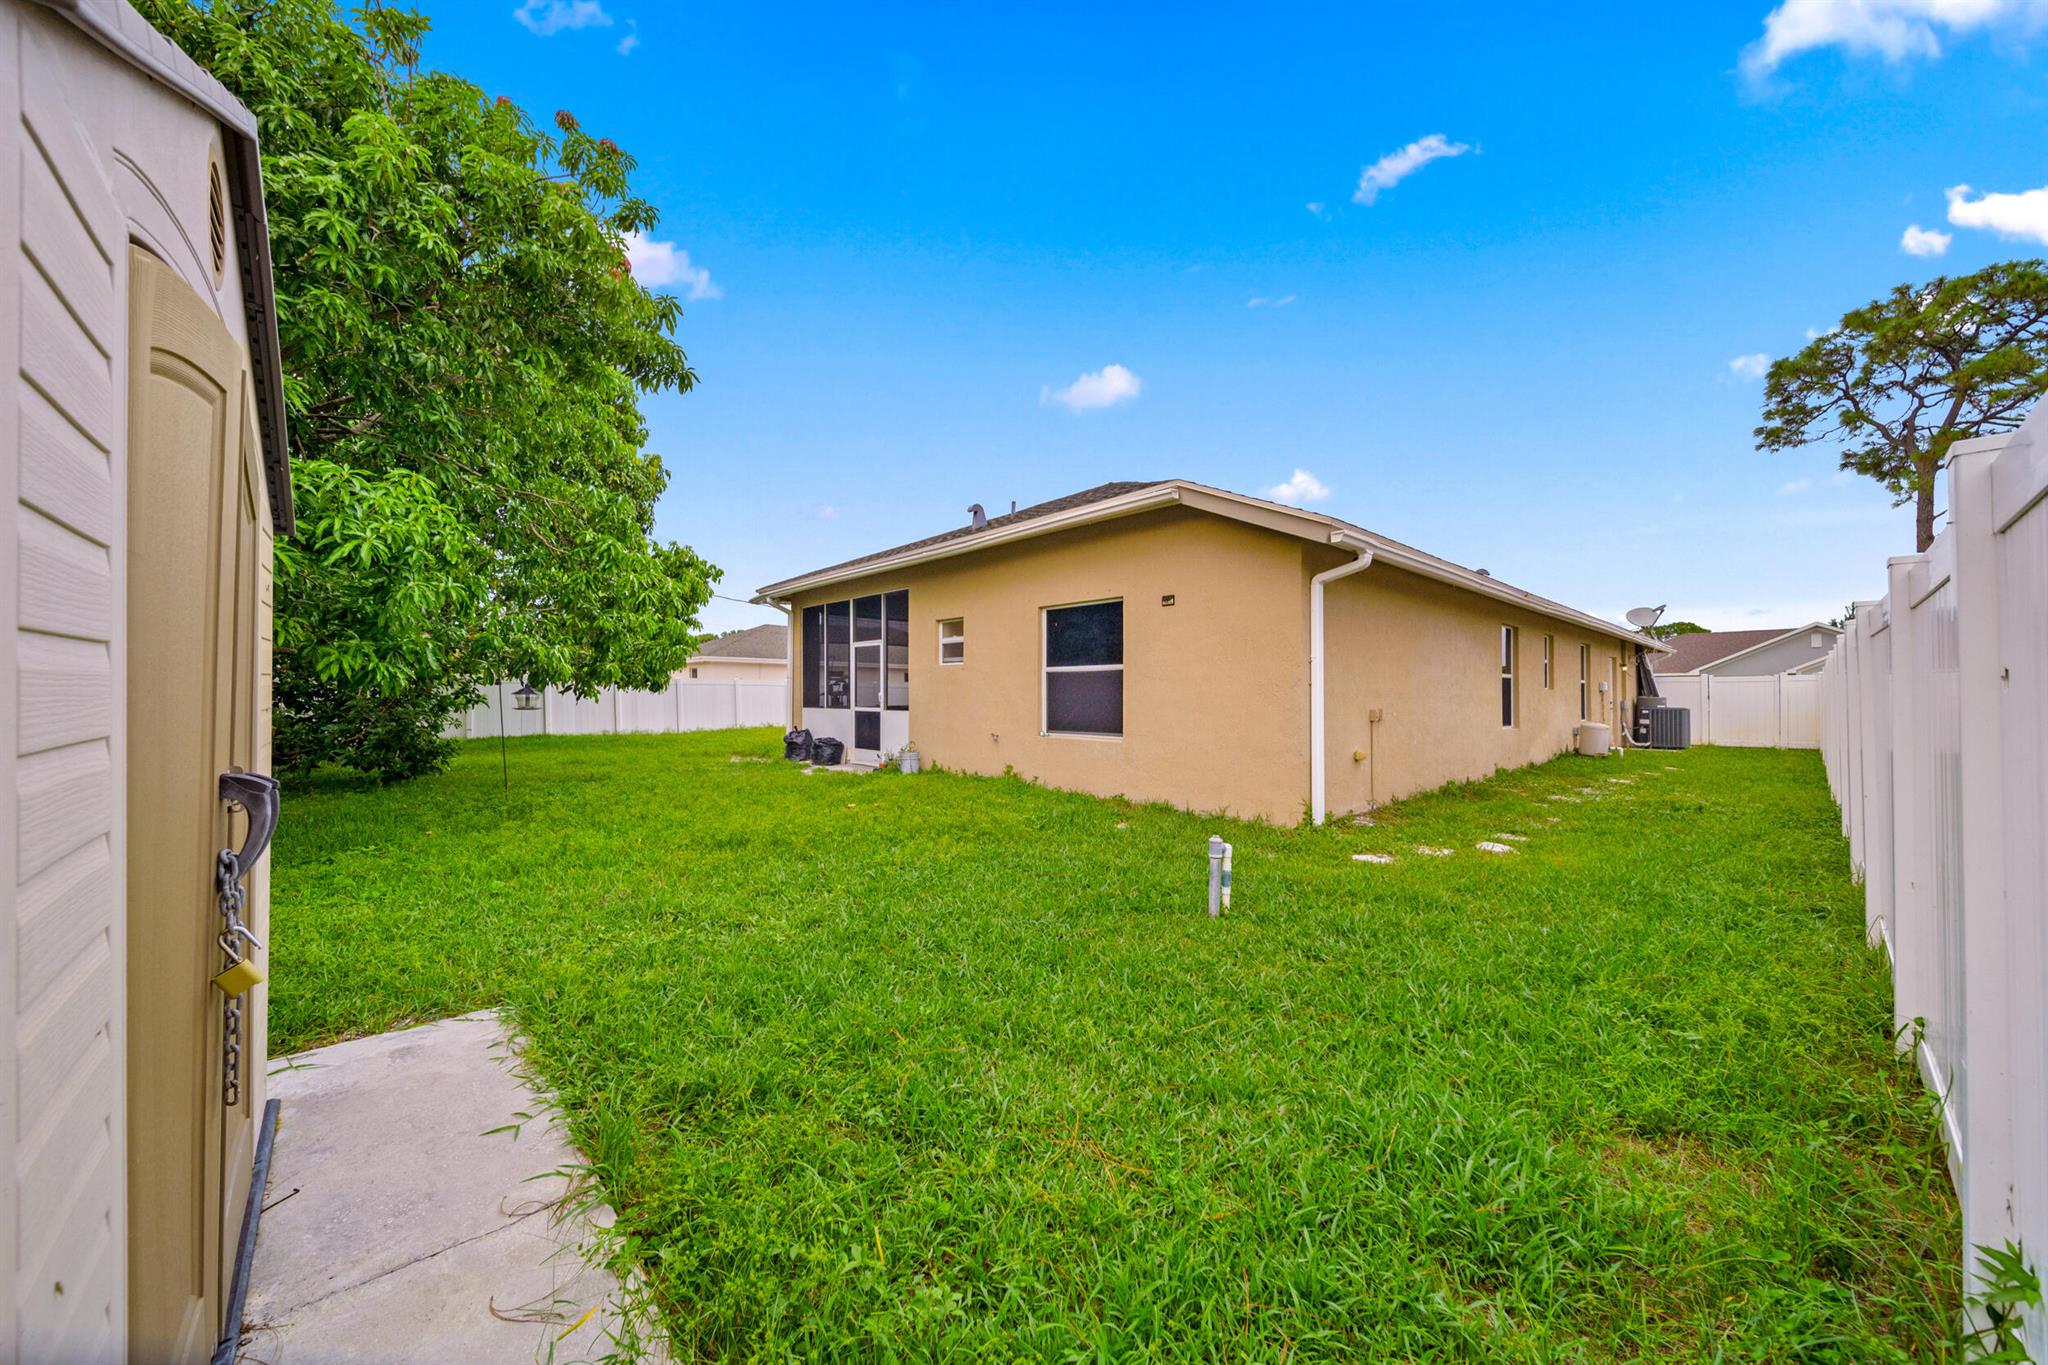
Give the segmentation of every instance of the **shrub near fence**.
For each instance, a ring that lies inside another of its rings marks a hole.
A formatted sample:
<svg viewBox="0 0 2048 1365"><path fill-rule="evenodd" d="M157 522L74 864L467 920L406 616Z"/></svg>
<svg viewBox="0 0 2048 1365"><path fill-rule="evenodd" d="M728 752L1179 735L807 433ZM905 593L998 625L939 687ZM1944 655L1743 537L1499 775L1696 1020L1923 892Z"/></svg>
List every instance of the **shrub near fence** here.
<svg viewBox="0 0 2048 1365"><path fill-rule="evenodd" d="M1950 1162L1962 1207L1968 1271L1975 1272L1973 1247L2019 1243L2038 1272L2048 1251L2048 835L2048 404L2042 404L2018 432L1956 444L1948 464L1950 523L1926 553L1890 560L1887 596L1857 605L1850 628L1822 670L1822 751L1856 869L1865 881L1867 932L1891 953L1900 1043L1916 1046L1920 1072L1940 1103ZM2027 1340L2037 1360L2048 1358L2048 1322L2038 1308L2027 1315Z"/></svg>

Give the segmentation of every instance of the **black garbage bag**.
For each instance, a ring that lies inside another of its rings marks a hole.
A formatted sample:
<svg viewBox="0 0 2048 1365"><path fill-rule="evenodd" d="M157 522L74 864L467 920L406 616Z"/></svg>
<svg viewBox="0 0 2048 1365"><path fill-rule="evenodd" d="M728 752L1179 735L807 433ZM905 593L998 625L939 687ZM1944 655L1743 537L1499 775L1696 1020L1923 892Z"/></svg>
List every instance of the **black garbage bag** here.
<svg viewBox="0 0 2048 1365"><path fill-rule="evenodd" d="M813 751L813 736L807 729L799 728L785 734L785 759L793 761L810 761Z"/></svg>
<svg viewBox="0 0 2048 1365"><path fill-rule="evenodd" d="M842 741L828 736L814 738L812 745L812 761L823 766L834 766L844 762L844 745Z"/></svg>

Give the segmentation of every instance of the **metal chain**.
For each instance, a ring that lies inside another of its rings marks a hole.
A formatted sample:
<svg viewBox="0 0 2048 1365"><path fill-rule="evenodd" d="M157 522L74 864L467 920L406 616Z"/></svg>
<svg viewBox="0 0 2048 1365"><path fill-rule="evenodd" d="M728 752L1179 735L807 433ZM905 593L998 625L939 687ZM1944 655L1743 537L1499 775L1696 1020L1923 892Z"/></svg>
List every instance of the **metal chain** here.
<svg viewBox="0 0 2048 1365"><path fill-rule="evenodd" d="M218 855L216 874L216 898L224 926L217 940L224 957L223 971L232 968L243 960L241 945L248 932L241 913L246 902L246 894L241 884L241 871L235 851L223 848ZM233 1108L240 1104L243 1020L241 996L224 993L223 1018L224 1107Z"/></svg>

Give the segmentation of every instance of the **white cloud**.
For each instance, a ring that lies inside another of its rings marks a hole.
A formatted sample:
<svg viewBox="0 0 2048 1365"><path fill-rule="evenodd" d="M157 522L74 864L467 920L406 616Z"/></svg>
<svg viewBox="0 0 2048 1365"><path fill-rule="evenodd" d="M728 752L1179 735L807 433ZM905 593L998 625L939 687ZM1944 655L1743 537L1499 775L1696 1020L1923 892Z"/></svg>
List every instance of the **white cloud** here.
<svg viewBox="0 0 2048 1365"><path fill-rule="evenodd" d="M1892 64L1942 55L1942 31L1953 37L1995 25L2027 32L2039 28L2045 16L2039 0L1784 0L1766 16L1763 34L1742 53L1743 70L1754 79L1769 74L1790 57L1813 50L1836 46L1856 56L1877 56Z"/></svg>
<svg viewBox="0 0 2048 1365"><path fill-rule="evenodd" d="M1264 496L1274 501L1297 506L1309 502L1326 500L1331 494L1331 489L1320 481L1314 474L1297 467L1289 480L1265 489Z"/></svg>
<svg viewBox="0 0 2048 1365"><path fill-rule="evenodd" d="M1768 370L1770 358L1766 353L1752 353L1735 357L1728 362L1729 371L1738 379L1749 380L1762 379Z"/></svg>
<svg viewBox="0 0 2048 1365"><path fill-rule="evenodd" d="M1111 364L1096 372L1081 374L1072 384L1057 390L1047 387L1041 390L1041 404L1060 403L1076 413L1109 407L1135 399L1143 388L1138 376L1121 364Z"/></svg>
<svg viewBox="0 0 2048 1365"><path fill-rule="evenodd" d="M1388 189L1434 160L1462 155L1471 150L1469 144L1449 142L1443 134L1432 133L1384 156L1363 170L1358 186L1352 197L1354 202L1372 206L1381 191Z"/></svg>
<svg viewBox="0 0 2048 1365"><path fill-rule="evenodd" d="M616 47L617 53L621 56L628 56L641 44L637 31L637 20L629 20L629 32L621 38Z"/></svg>
<svg viewBox="0 0 2048 1365"><path fill-rule="evenodd" d="M1786 482L1777 489L1778 496L1793 496L1806 491L1812 486L1812 480L1808 478L1800 478Z"/></svg>
<svg viewBox="0 0 2048 1365"><path fill-rule="evenodd" d="M723 296L723 290L712 281L708 269L693 265L687 252L672 242L651 239L638 232L628 232L626 236L627 260L636 280L645 287L652 289L673 285L684 286L685 297L690 300L717 299Z"/></svg>
<svg viewBox="0 0 2048 1365"><path fill-rule="evenodd" d="M1954 226L1990 230L2009 238L2021 238L2048 245L2048 187L2016 193L1987 193L1972 201L1968 185L1958 185L1947 190L1948 220Z"/></svg>
<svg viewBox="0 0 2048 1365"><path fill-rule="evenodd" d="M1900 248L1909 255L1924 257L1942 255L1952 242L1952 235L1938 230L1924 229L1913 223L1905 229L1900 240Z"/></svg>
<svg viewBox="0 0 2048 1365"><path fill-rule="evenodd" d="M614 20L598 0L526 0L511 13L517 22L539 36L551 36L560 31L612 26Z"/></svg>
<svg viewBox="0 0 2048 1365"><path fill-rule="evenodd" d="M815 515L820 520L830 521L838 519L840 511L835 505L825 504L817 507Z"/></svg>
<svg viewBox="0 0 2048 1365"><path fill-rule="evenodd" d="M1282 308L1290 305L1296 301L1297 296L1293 294L1278 297L1254 296L1247 300L1247 307L1255 309L1262 308Z"/></svg>
<svg viewBox="0 0 2048 1365"><path fill-rule="evenodd" d="M1319 219L1328 220L1330 216L1326 204L1320 201L1310 201L1305 205L1308 212Z"/></svg>

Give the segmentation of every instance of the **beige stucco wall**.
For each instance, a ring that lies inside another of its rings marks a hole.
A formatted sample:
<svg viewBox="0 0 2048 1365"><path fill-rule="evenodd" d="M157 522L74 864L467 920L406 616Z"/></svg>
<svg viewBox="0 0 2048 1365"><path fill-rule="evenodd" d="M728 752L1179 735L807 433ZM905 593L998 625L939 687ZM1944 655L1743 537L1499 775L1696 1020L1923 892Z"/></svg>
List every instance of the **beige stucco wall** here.
<svg viewBox="0 0 2048 1365"><path fill-rule="evenodd" d="M787 666L781 662L763 662L700 656L690 660L687 666L676 674L679 680L754 683L779 683L785 681Z"/></svg>
<svg viewBox="0 0 2048 1365"><path fill-rule="evenodd" d="M976 773L1015 772L1052 786L1288 821L1299 820L1307 793L1306 618L1301 541L1174 507L797 596L799 667L802 606L901 588L910 590L910 733L928 763ZM1041 609L1114 597L1125 600L1125 734L1119 739L1041 734ZM958 617L965 621L965 663L939 666L936 622ZM792 705L802 706L801 672Z"/></svg>
<svg viewBox="0 0 2048 1365"><path fill-rule="evenodd" d="M1498 769L1541 761L1572 747L1578 712L1578 646L1591 645L1588 720L1615 725L1633 691L1632 647L1617 639L1390 567L1375 565L1361 574L1338 580L1326 590L1325 622L1328 644L1326 736L1326 798L1331 812L1358 810L1447 782L1488 776ZM1509 729L1500 724L1499 630L1504 624L1517 627L1517 724ZM1552 687L1542 687L1542 639L1548 633L1554 640ZM1322 554L1324 565L1341 562L1335 555Z"/></svg>

